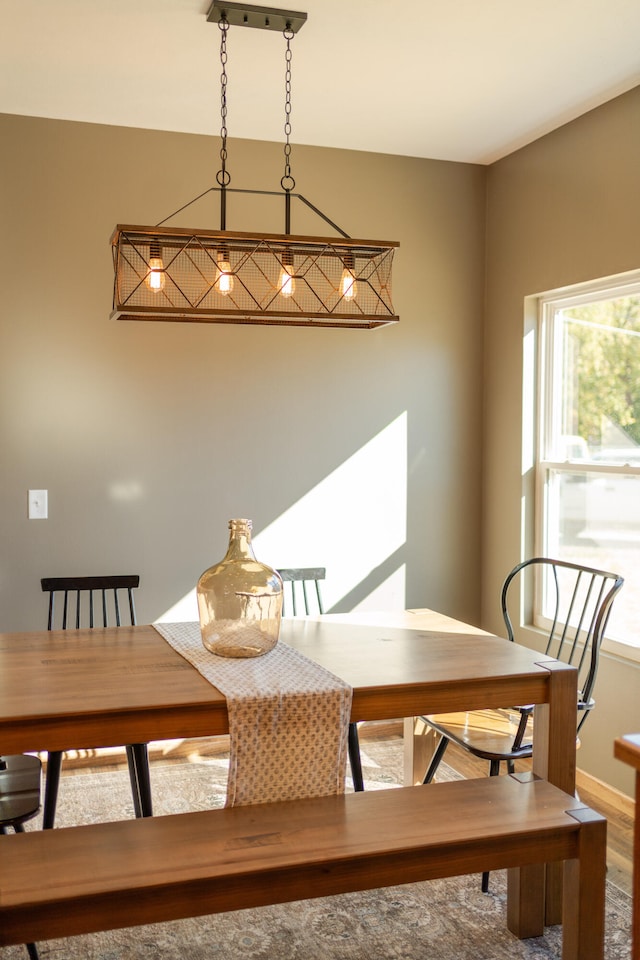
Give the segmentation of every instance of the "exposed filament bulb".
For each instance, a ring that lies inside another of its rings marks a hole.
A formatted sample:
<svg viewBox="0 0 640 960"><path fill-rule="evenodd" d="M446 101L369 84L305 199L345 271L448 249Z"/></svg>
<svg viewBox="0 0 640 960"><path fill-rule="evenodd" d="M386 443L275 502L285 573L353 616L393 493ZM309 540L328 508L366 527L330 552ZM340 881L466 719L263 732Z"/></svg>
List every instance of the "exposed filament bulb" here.
<svg viewBox="0 0 640 960"><path fill-rule="evenodd" d="M221 295L226 296L233 290L234 284L234 279L229 259L227 250L223 248L216 253L217 274L214 286Z"/></svg>
<svg viewBox="0 0 640 960"><path fill-rule="evenodd" d="M340 284L340 294L346 300L351 301L357 296L357 284L354 271L355 268L353 254L347 253L344 258L344 269L342 273Z"/></svg>
<svg viewBox="0 0 640 960"><path fill-rule="evenodd" d="M149 271L145 278L145 283L152 292L156 293L162 290L165 286L166 281L164 264L161 254L160 243L155 240L150 242L150 253L148 267Z"/></svg>
<svg viewBox="0 0 640 960"><path fill-rule="evenodd" d="M293 295L295 291L295 281L293 269L293 256L291 252L285 249L282 255L282 268L279 280L279 291L282 296L287 298Z"/></svg>

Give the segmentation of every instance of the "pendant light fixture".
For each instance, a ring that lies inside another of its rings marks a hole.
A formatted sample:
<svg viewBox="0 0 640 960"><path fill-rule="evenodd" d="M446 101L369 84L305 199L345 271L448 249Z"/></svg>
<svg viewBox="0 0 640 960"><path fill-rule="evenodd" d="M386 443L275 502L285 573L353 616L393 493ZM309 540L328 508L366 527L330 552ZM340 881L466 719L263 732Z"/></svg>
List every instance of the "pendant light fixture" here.
<svg viewBox="0 0 640 960"><path fill-rule="evenodd" d="M391 299L391 276L394 251L399 243L353 239L302 195L296 192L291 169L291 115L292 39L306 21L306 14L214 0L206 18L220 28L221 94L220 168L216 176L216 184L155 226L116 226L111 239L115 277L112 319L343 327L368 329L397 322ZM285 76L284 172L280 182L281 192L231 188L227 160L227 36L230 25L282 31L286 43ZM284 199L284 234L227 231L227 198L232 193L267 195ZM213 190L220 193L220 230L165 227L166 222ZM291 231L292 199L304 204L339 236L331 238L294 235Z"/></svg>

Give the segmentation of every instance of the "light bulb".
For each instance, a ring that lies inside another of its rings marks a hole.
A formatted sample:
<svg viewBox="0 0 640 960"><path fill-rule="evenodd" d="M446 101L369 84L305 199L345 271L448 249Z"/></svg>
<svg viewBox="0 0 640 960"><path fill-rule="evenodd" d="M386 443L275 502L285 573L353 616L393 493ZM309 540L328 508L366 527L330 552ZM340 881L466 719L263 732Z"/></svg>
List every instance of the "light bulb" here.
<svg viewBox="0 0 640 960"><path fill-rule="evenodd" d="M353 253L347 251L344 255L344 268L340 282L340 293L343 299L350 301L354 299L357 294L357 284L355 278L355 262Z"/></svg>
<svg viewBox="0 0 640 960"><path fill-rule="evenodd" d="M156 241L150 242L150 254L148 266L149 271L145 279L145 283L152 292L156 293L164 289L166 281L164 264L162 258L160 244Z"/></svg>
<svg viewBox="0 0 640 960"><path fill-rule="evenodd" d="M357 283L351 269L345 267L340 282L340 292L342 297L346 300L351 300L355 298L357 293Z"/></svg>
<svg viewBox="0 0 640 960"><path fill-rule="evenodd" d="M293 270L293 256L289 250L284 250L282 256L282 268L279 280L279 291L282 296L287 298L293 295L295 291L295 280Z"/></svg>
<svg viewBox="0 0 640 960"><path fill-rule="evenodd" d="M289 297L295 292L295 280L293 276L290 272L290 267L283 266L280 276L279 285L279 291L282 296Z"/></svg>
<svg viewBox="0 0 640 960"><path fill-rule="evenodd" d="M229 260L227 251L222 249L216 254L217 270L217 274L215 282L215 288L221 295L226 296L233 290L234 284L234 279Z"/></svg>

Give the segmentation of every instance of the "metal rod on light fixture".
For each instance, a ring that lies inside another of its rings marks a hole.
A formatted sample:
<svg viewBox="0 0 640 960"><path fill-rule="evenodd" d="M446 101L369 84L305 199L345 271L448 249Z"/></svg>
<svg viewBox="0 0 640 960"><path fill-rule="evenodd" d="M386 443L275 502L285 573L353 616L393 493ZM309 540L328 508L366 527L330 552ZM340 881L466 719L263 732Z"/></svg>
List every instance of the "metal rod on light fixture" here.
<svg viewBox="0 0 640 960"><path fill-rule="evenodd" d="M346 232L310 201L301 194L291 192L291 198L300 200L329 226L346 239L350 239L350 235ZM210 193L220 191L221 187L210 187L157 223L156 226L159 227ZM225 192L228 194L233 193L238 193L242 194L281 197L281 191L240 188L226 188Z"/></svg>

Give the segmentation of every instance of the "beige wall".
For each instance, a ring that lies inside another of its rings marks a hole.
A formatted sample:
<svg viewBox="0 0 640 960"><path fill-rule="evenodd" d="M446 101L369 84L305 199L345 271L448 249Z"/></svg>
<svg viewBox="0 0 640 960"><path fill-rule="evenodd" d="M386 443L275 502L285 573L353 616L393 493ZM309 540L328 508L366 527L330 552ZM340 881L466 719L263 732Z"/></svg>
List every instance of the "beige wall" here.
<svg viewBox="0 0 640 960"><path fill-rule="evenodd" d="M0 353L0 545L0 630L41 628L46 618L41 576L137 571L142 576L138 620L154 620L192 588L203 569L223 556L230 516L249 516L258 534L391 423L406 415L407 450L402 470L406 478L406 533L388 557L379 558L333 609L351 608L402 566L407 571L402 606L432 605L472 621L479 618L482 303L486 170L474 166L295 146L292 166L299 190L354 237L398 240L394 298L400 324L372 331L110 322L112 272L109 238L116 223L154 224L214 183L220 142L212 138L10 116L0 117L2 215ZM279 189L282 145L242 141L229 143L232 187ZM375 508L361 520L358 491L343 494L359 519L332 531L344 554L363 552L359 542L392 512L382 459L361 484L380 493ZM282 210L256 200L249 206L231 201L228 228L282 231ZM217 204L203 201L171 225L218 227ZM27 520L27 490L49 489L50 519ZM293 232L326 234L329 228L294 211ZM296 532L301 554L325 563L303 527ZM335 511L324 506L323 526L331 530ZM288 562L295 561L297 544L289 543ZM266 562L283 565L279 556L261 556Z"/></svg>
<svg viewBox="0 0 640 960"><path fill-rule="evenodd" d="M522 367L524 298L569 284L612 275L640 267L639 225L640 221L640 87L492 165L488 177L488 222L484 400L485 408L482 563L483 626L496 630L501 627L497 602L500 582L520 553L521 499L531 491L531 476L522 466ZM631 774L612 758L614 737L639 729L640 670L633 664L604 655L596 690L597 708L584 729L583 743L579 758L579 767L631 794ZM525 527L530 521L532 503L526 501Z"/></svg>

